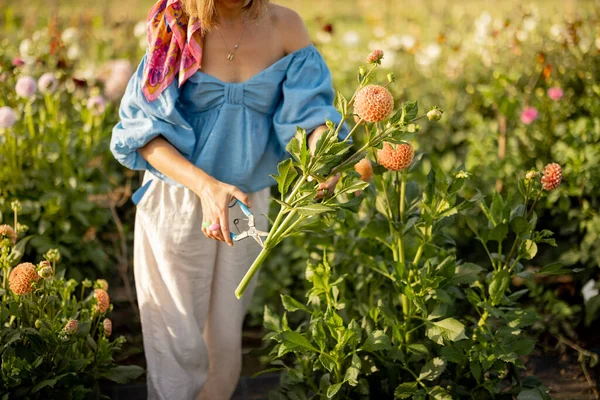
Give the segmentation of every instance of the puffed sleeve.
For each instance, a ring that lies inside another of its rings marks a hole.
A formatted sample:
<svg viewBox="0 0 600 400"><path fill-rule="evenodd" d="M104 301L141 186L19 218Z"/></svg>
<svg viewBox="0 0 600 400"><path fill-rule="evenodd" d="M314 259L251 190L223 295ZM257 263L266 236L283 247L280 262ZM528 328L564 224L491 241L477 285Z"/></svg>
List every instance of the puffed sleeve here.
<svg viewBox="0 0 600 400"><path fill-rule="evenodd" d="M153 102L148 102L142 92L141 85L144 68L147 58L147 53L142 59L136 71L129 81L124 95L121 101L119 111L120 122L113 128L110 146L111 152L118 161L126 167L135 170L143 170L148 169L162 176L136 151L154 138L161 135L185 157L189 159L193 151L196 139L193 129L180 113L176 106L180 90L175 79Z"/></svg>
<svg viewBox="0 0 600 400"><path fill-rule="evenodd" d="M286 77L282 85L283 96L274 114L274 128L280 144L284 149L295 134L298 126L306 130L308 136L318 127L325 124L325 120L333 121L337 125L341 119L341 115L333 105L335 95L332 85L331 74L322 56L314 46L310 45L309 47L299 50L290 64L286 72ZM340 130L338 138L343 139L348 135L348 129L345 123ZM349 143L353 143L350 137Z"/></svg>

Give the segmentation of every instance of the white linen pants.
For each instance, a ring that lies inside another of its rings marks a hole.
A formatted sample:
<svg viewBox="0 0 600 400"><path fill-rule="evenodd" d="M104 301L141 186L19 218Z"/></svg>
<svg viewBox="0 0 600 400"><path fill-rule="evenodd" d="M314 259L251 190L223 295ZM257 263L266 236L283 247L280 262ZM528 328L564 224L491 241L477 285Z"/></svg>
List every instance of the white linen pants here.
<svg viewBox="0 0 600 400"><path fill-rule="evenodd" d="M228 400L235 390L241 371L241 339L242 323L257 282L257 273L240 301L235 297L234 290L260 251L260 246L251 238L244 239L229 247L226 243L207 238L200 229L203 219L200 200L195 193L186 188L180 188L164 183L146 170L143 181L153 180L137 206L134 239L134 272L138 303L140 310L145 354L147 362L148 400ZM249 194L257 229L268 231L268 221L262 214L268 214L270 187ZM247 230L247 220L237 205L229 209L230 231L239 233L233 222L237 217L241 231Z"/></svg>

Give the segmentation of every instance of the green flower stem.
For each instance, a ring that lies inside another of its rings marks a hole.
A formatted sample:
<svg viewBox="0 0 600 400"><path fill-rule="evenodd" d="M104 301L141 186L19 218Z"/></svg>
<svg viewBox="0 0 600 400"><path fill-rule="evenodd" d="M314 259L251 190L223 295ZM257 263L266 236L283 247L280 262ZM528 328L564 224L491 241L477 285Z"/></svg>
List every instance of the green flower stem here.
<svg viewBox="0 0 600 400"><path fill-rule="evenodd" d="M388 222L390 235L393 239L394 235L394 229L392 224L393 214L391 208L391 204L388 193L387 189L387 185L384 180L383 186L386 202L386 215ZM399 259L398 246L394 246L392 243L391 249L392 247L393 255L394 265L398 266ZM396 270L398 280L402 278L402 270L397 267Z"/></svg>
<svg viewBox="0 0 600 400"><path fill-rule="evenodd" d="M240 299L245 291L250 282L252 278L256 273L261 265L269 254L271 250L270 248L264 247L259 254L252 264L240 283L239 284L235 291L235 294L238 299Z"/></svg>
<svg viewBox="0 0 600 400"><path fill-rule="evenodd" d="M272 249L271 243L277 244L284 233L288 230L288 226L287 226L296 213L296 210L291 210L282 223L282 221L284 210L281 208L265 242L265 246L254 261L238 286L235 291L236 298L240 299L252 279ZM304 174L297 183L292 191L286 200L286 203L290 203L302 185L308 177Z"/></svg>
<svg viewBox="0 0 600 400"><path fill-rule="evenodd" d="M425 245L427 241L426 238L424 238L417 251L413 260L413 266L416 266L418 263L422 255Z"/></svg>
<svg viewBox="0 0 600 400"><path fill-rule="evenodd" d="M524 218L529 219L530 216L537 202L541 196L541 190L538 195L534 201L531 208L529 212L527 212L527 206L529 199L531 184L529 182L528 186L524 205L523 216ZM508 267L513 256L515 251L516 251L522 241L518 238L516 238L506 259L503 268ZM516 261L509 269L510 271L516 265Z"/></svg>
<svg viewBox="0 0 600 400"><path fill-rule="evenodd" d="M363 121L363 119L361 118L350 131L348 135L342 141L342 142L346 142L353 134L355 131L360 125Z"/></svg>

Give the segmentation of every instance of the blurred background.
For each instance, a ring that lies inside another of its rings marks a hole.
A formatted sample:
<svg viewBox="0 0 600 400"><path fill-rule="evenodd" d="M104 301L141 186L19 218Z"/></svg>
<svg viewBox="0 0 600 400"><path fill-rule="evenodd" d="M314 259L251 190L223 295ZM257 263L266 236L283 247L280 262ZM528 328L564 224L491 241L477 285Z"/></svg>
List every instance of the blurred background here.
<svg viewBox="0 0 600 400"><path fill-rule="evenodd" d="M330 67L336 89L349 96L356 86L356 70L372 49L384 50L381 81L389 70L396 76L389 88L398 100L418 98L425 104L436 104L445 111L443 120L418 141L419 150L436 156L444 170L465 166L479 189L515 190L514 175L552 160L562 165L565 177L561 196L553 194L544 199L540 213L541 225L555 232L558 245L540 255L544 262L560 261L576 272L516 285L529 285L533 294L527 303L547 316L539 330L595 350L600 344L589 334L600 312L597 283L600 261L600 62L600 2L591 0L487 1L307 0L283 0L276 3L293 8L303 16L313 40ZM21 220L34 235L25 254L36 261L50 248L58 247L62 253L61 268L76 279L105 277L110 282L115 309L115 330L127 336L129 342L121 356L124 361L144 365L131 268L134 205L128 199L139 184L139 175L118 165L108 149L112 126L117 122L119 100L146 47L145 18L152 1L132 0L78 1L56 0L0 0L0 106L11 105L20 115L14 129L23 133L17 141L0 137L0 218L10 219L10 201L20 199L23 205ZM281 310L279 293L303 296L306 283L301 279L307 259L316 246L301 238L286 241L266 265L246 326L246 350L260 346L263 305ZM54 73L60 84L59 94L40 96L32 106L16 98L13 91L19 75L39 76L47 72ZM260 369L258 357L246 357L246 374ZM457 245L468 250L473 237L457 234ZM424 179L429 166L425 161L420 179ZM470 250L473 260L481 256Z"/></svg>

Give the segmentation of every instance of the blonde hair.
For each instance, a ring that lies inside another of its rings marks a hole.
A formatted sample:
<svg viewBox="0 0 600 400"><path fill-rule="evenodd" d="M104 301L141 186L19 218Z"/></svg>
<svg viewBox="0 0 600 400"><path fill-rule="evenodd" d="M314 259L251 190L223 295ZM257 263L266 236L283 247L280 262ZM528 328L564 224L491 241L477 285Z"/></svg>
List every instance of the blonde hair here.
<svg viewBox="0 0 600 400"><path fill-rule="evenodd" d="M202 29L204 33L209 31L217 25L219 20L215 4L217 0L182 0L184 11L188 16L200 18ZM246 0L246 1L243 7L246 11L248 21L256 21L267 14L269 0Z"/></svg>

